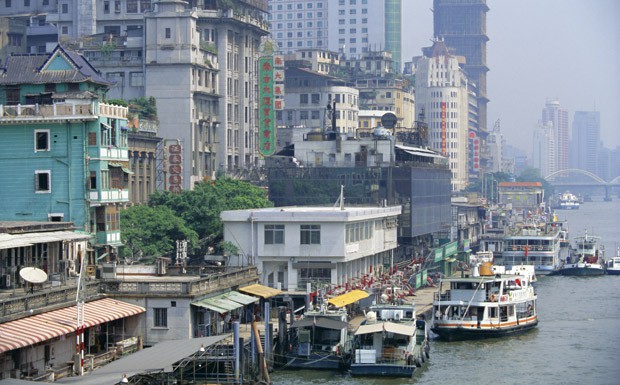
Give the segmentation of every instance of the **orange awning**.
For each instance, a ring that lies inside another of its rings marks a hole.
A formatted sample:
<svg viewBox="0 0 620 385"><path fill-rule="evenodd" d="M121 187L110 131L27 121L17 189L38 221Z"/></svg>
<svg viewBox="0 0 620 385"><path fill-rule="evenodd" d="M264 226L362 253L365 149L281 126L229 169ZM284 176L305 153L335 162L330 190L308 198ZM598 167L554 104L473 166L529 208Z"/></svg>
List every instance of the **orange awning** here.
<svg viewBox="0 0 620 385"><path fill-rule="evenodd" d="M77 310L75 305L69 307L0 324L0 353L29 346L58 337L76 332L76 316ZM88 328L96 325L142 313L147 311L142 307L110 298L106 298L85 303L84 308L84 327Z"/></svg>

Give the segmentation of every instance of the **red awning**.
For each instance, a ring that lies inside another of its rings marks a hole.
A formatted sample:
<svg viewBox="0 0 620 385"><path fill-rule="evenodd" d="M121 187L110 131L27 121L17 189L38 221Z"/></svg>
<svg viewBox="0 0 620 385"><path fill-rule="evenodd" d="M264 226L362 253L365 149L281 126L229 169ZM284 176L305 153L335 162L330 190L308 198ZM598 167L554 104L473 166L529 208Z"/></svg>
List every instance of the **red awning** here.
<svg viewBox="0 0 620 385"><path fill-rule="evenodd" d="M25 347L68 334L75 333L77 327L76 322L77 310L75 305L69 307L0 324L0 353ZM84 327L88 328L96 325L142 313L147 311L142 307L110 298L106 298L85 303L84 308Z"/></svg>

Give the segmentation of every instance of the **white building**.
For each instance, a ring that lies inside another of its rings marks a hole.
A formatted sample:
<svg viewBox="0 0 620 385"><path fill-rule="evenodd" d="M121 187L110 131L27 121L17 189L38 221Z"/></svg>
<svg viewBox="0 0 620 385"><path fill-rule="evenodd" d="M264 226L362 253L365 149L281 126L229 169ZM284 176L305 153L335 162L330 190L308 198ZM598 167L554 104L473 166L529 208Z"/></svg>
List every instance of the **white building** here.
<svg viewBox="0 0 620 385"><path fill-rule="evenodd" d="M552 122L539 123L537 128L534 129L533 138L532 163L532 167L536 168L540 170L540 174L543 178L556 171L558 171L557 166L556 151L556 132Z"/></svg>
<svg viewBox="0 0 620 385"><path fill-rule="evenodd" d="M392 52L396 68L400 73L401 57L401 19L402 9L401 0L318 0L313 1L303 0L269 0L269 6L271 29L271 37L278 42L282 53L292 53L297 50L312 48L326 49L339 52L350 58L359 58L363 53L379 50L386 50Z"/></svg>
<svg viewBox="0 0 620 385"><path fill-rule="evenodd" d="M262 284L290 291L305 290L308 283L327 283L337 286L344 285L352 279L360 278L372 269L392 265L393 250L397 247L397 218L401 211L401 207L345 207L283 207L247 210L223 211L220 215L224 225L224 239L238 246L245 259L237 262L241 264L255 264L258 268Z"/></svg>
<svg viewBox="0 0 620 385"><path fill-rule="evenodd" d="M435 41L432 47L424 50L424 56L415 59L415 106L416 116L424 112L429 130L429 143L431 147L449 159L449 166L452 173L452 188L454 192L464 189L468 182L468 132L469 124L468 113L469 109L468 100L468 81L466 76L459 66L458 59L454 56L450 55L443 41Z"/></svg>

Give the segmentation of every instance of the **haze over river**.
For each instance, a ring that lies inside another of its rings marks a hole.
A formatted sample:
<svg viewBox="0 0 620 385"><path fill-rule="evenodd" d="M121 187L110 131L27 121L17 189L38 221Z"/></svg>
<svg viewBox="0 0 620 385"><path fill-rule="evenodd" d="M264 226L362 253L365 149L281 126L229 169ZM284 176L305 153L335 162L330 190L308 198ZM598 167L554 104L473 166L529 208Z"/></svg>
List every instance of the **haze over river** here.
<svg viewBox="0 0 620 385"><path fill-rule="evenodd" d="M308 385L313 384L362 385L387 385L414 384L437 385L464 384L573 384L577 385L620 384L620 276L582 277L540 277L536 287L538 298L539 326L532 331L510 338L457 342L432 341L430 365L413 379L353 378L347 374L313 371L276 371L270 376L274 384ZM560 220L569 220L570 237L582 236L587 227L589 235L601 236L608 256L615 255L616 249L620 244L620 200L615 196L613 202L603 202L601 197L593 197L594 202L583 203L578 211L556 211Z"/></svg>

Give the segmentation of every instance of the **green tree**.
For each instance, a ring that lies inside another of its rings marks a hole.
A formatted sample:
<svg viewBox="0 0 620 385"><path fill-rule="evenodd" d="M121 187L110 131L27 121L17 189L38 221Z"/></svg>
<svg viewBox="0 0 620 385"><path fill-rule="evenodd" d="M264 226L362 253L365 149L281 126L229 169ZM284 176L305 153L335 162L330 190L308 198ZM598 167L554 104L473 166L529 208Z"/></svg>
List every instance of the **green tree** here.
<svg viewBox="0 0 620 385"><path fill-rule="evenodd" d="M223 238L223 227L220 217L221 211L269 207L274 206L267 198L265 190L249 183L229 178L220 178L216 180L197 184L193 190L185 190L178 194L173 194L169 192L156 192L150 196L149 201L150 206L165 206L170 208L192 228L198 235L202 252L206 252L210 247L219 250L219 245Z"/></svg>
<svg viewBox="0 0 620 385"><path fill-rule="evenodd" d="M186 225L184 220L179 217L169 208L165 206L150 207L146 206L133 206L121 212L121 232L124 245L120 251L122 257L134 261L140 260L145 263L152 263L156 257L170 254L175 251L177 240L188 240L188 254L192 254L198 245L198 237L195 231Z"/></svg>

